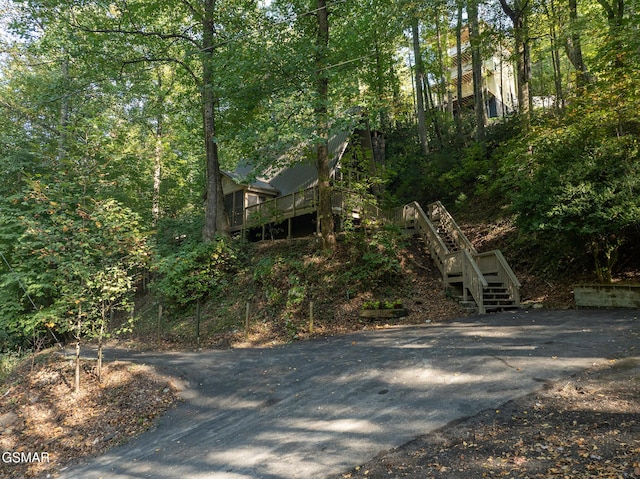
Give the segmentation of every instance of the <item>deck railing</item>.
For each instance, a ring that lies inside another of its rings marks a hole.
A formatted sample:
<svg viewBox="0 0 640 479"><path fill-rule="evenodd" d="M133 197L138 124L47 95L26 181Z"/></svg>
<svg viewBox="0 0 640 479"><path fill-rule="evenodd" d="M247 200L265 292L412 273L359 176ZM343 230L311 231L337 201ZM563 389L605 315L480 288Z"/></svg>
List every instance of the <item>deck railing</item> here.
<svg viewBox="0 0 640 479"><path fill-rule="evenodd" d="M368 202L359 193L343 188L334 187L332 191L332 206L336 214L350 215L356 217L384 218L405 228L412 228L422 237L429 252L441 273L444 285L462 283L463 299L467 301L469 293L477 305L479 313L485 313L483 290L489 287L488 276L505 286L514 303L519 305L519 292L520 284L501 252L497 250L479 254L440 201L428 205L427 214L417 202L410 203L384 215L377 206ZM247 207L244 211L244 227L248 228L264 225L268 223L278 223L290 218L317 211L319 200L318 186L313 187ZM458 251L450 251L443 240L444 233L453 239Z"/></svg>
<svg viewBox="0 0 640 479"><path fill-rule="evenodd" d="M244 209L244 220L241 228L250 228L262 226L269 223L279 223L288 219L317 211L319 204L319 187L315 185L305 189L249 206ZM355 217L381 218L383 215L380 209L357 192L341 187L333 186L332 191L332 208L335 214L348 215Z"/></svg>

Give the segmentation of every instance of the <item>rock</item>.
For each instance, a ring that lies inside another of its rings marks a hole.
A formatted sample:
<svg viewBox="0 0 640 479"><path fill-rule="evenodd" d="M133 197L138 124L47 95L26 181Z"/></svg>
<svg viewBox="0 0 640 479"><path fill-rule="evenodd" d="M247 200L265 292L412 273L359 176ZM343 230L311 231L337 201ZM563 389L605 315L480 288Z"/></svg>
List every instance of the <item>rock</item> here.
<svg viewBox="0 0 640 479"><path fill-rule="evenodd" d="M19 418L17 414L11 411L10 412L0 415L0 428L2 428L6 429L15 424L19 421Z"/></svg>

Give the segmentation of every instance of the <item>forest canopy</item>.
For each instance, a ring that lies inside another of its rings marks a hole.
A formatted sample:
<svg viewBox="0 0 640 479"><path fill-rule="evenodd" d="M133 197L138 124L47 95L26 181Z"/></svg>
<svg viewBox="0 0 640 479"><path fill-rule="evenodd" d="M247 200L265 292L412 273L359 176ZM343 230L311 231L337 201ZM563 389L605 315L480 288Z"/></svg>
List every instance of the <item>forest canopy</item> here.
<svg viewBox="0 0 640 479"><path fill-rule="evenodd" d="M216 251L216 247L201 247L229 236L220 174L244 160L268 169L292 144L313 144L322 185L329 129L346 121L357 106L371 129L384 133L386 148L383 207L438 199L463 208L472 198L498 207L502 214L512 215L526 240L540 246L549 263L577 259L591 266L600 281L611 280L620 253L638 235L640 205L638 142L640 135L640 30L637 0L531 0L424 0L144 0L112 1L0 0L0 228L0 350L26 344L41 335L96 335L113 315L128 316L140 279L175 256L179 238L198 251ZM333 224L323 220L324 246L335 246Z"/></svg>

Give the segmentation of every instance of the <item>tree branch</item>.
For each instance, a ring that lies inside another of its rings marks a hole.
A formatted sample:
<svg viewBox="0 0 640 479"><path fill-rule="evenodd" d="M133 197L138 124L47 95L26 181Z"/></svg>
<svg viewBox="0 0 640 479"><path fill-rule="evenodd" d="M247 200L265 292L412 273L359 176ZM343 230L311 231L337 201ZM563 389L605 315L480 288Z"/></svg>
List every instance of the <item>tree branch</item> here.
<svg viewBox="0 0 640 479"><path fill-rule="evenodd" d="M135 59L125 60L122 62L121 75L123 74L123 71L126 66L141 63L174 63L179 65L184 68L194 81L196 85L200 87L202 83L200 79L187 63L174 57L140 57Z"/></svg>
<svg viewBox="0 0 640 479"><path fill-rule="evenodd" d="M75 27L87 33L102 34L114 34L126 36L155 37L164 40L168 40L177 39L184 40L200 49L201 45L197 41L187 35L179 33L166 33L154 31L147 32L142 30L127 30L118 28L108 29L110 28L98 29L94 29L83 26L76 23Z"/></svg>

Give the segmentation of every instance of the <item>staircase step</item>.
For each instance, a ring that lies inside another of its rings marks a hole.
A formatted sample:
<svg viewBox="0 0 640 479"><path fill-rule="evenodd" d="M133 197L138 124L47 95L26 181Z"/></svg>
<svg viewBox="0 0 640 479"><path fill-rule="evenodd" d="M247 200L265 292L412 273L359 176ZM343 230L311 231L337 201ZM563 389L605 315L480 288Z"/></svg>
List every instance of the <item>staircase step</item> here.
<svg viewBox="0 0 640 479"><path fill-rule="evenodd" d="M495 307L510 306L514 306L514 302L512 299L500 300L492 299L488 301L484 301L485 308L486 307Z"/></svg>

